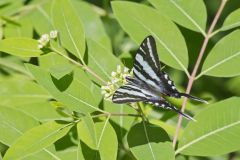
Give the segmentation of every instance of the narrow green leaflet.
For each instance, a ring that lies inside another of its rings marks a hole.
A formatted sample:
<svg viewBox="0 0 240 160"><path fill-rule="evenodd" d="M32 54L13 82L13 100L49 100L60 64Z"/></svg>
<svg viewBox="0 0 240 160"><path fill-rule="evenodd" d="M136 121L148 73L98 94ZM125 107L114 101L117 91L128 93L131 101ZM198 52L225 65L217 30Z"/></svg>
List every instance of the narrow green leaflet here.
<svg viewBox="0 0 240 160"><path fill-rule="evenodd" d="M186 155L203 156L209 156L220 155L236 151L240 149L240 136L239 132L240 124L240 98L234 97L235 98L230 98L216 103L211 105L209 105L207 109L205 109L194 117L198 122L190 122L184 130L182 137L180 140L178 150L177 148L176 154L181 153Z"/></svg>
<svg viewBox="0 0 240 160"><path fill-rule="evenodd" d="M77 125L78 135L82 142L83 142L88 146L93 149L97 149L97 141L95 126L93 121L90 115L88 114L87 116L83 117L79 123Z"/></svg>
<svg viewBox="0 0 240 160"><path fill-rule="evenodd" d="M205 30L207 19L207 13L205 5L203 0L149 0L151 4L153 4L157 9L160 13L186 28L188 28L195 31L200 32L204 35L206 35Z"/></svg>
<svg viewBox="0 0 240 160"><path fill-rule="evenodd" d="M83 58L85 50L85 34L80 18L77 13L71 1L69 0L54 0L52 4L51 16L55 27L59 33L61 41L63 46L76 56L83 62Z"/></svg>
<svg viewBox="0 0 240 160"><path fill-rule="evenodd" d="M41 150L38 152L36 152L20 160L65 160L60 158L60 155L57 154L54 144L52 144L52 145L46 148Z"/></svg>
<svg viewBox="0 0 240 160"><path fill-rule="evenodd" d="M155 38L157 43L157 47L160 59L162 61L168 65L177 69L182 70L189 74L187 70L188 62L188 57L187 48L183 37L181 33L175 24L170 20L166 18L154 9L141 4L129 2L116 1L112 3L113 11L115 16L123 28L130 36L134 40L139 44L140 44L145 37L152 34ZM156 20L157 22L158 25L156 25Z"/></svg>
<svg viewBox="0 0 240 160"><path fill-rule="evenodd" d="M147 123L148 122L142 122L133 126L129 132L127 138L130 149L134 155L138 160L147 160L145 159L152 160L174 160L174 151L172 145L166 132L161 128L155 125Z"/></svg>
<svg viewBox="0 0 240 160"><path fill-rule="evenodd" d="M101 122L95 123L95 126L97 138L97 149L98 149L100 154L101 160L104 160L117 159L118 146L118 142L116 134L113 128L109 122L109 117L103 122Z"/></svg>
<svg viewBox="0 0 240 160"><path fill-rule="evenodd" d="M64 57L57 54L57 53L52 52L50 53L49 53L40 57L39 58L39 65L43 68L49 71L55 78L59 79L72 72L74 68L74 66L67 61Z"/></svg>
<svg viewBox="0 0 240 160"><path fill-rule="evenodd" d="M42 102L36 102L25 104L21 104L14 107L19 110L20 110L25 113L32 116L33 117L37 120L41 122L43 122L51 120L64 120L64 116L63 118L56 110L56 107L52 106L54 105L49 103L51 102L44 101Z"/></svg>
<svg viewBox="0 0 240 160"><path fill-rule="evenodd" d="M0 142L10 146L14 143L15 143L18 138L23 135L23 133L32 128L36 126L39 126L39 122L31 116L17 109L12 108L8 107L1 106L0 109L0 128L1 132L0 137ZM53 159L59 160L54 154L52 150L49 149L49 147L43 149L37 153L34 154L39 158L40 157L50 157Z"/></svg>
<svg viewBox="0 0 240 160"><path fill-rule="evenodd" d="M47 100L52 97L47 93L48 92L25 76L19 75L13 75L12 77L8 77L2 80L1 83L0 88L1 92L0 93L0 97L1 105L10 106L10 107L28 104L31 103L39 102L43 102L47 101Z"/></svg>
<svg viewBox="0 0 240 160"><path fill-rule="evenodd" d="M88 2L74 0L73 3L74 7L75 7L78 14L81 18L85 32L86 32L86 38L95 40L97 42L104 46L106 50L111 51L112 49L110 40L106 33L102 22L98 14L94 11L93 4L86 3Z"/></svg>
<svg viewBox="0 0 240 160"><path fill-rule="evenodd" d="M169 124L163 121L157 119L153 119L149 121L151 122L150 123L160 127L164 129L168 134L169 135L174 136L175 132L175 130L176 130L174 125ZM179 136L180 137L181 137L183 129L181 128L180 127Z"/></svg>
<svg viewBox="0 0 240 160"><path fill-rule="evenodd" d="M111 119L115 124L115 128L114 128L119 138L119 139L123 138L132 126L133 123L136 118L137 117L123 116L112 116ZM104 110L105 110L112 113L132 114L138 114L135 109L134 110L131 106L124 104L115 104L111 102L107 101L104 101Z"/></svg>
<svg viewBox="0 0 240 160"><path fill-rule="evenodd" d="M20 1L11 1L10 4L9 4L4 7L0 9L0 15L9 16L14 15L14 13L15 13L24 5L23 0L18 0Z"/></svg>
<svg viewBox="0 0 240 160"><path fill-rule="evenodd" d="M40 35L48 33L52 30L54 29L50 16L50 9L52 1L53 0L49 0L43 3L45 4L42 5L38 5L34 11L32 12L31 16L31 20L34 27L38 34Z"/></svg>
<svg viewBox="0 0 240 160"><path fill-rule="evenodd" d="M12 55L23 57L36 57L41 56L39 55L43 53L38 47L38 43L37 40L35 40L28 38L9 38L0 41L0 51L8 53Z"/></svg>
<svg viewBox="0 0 240 160"><path fill-rule="evenodd" d="M74 73L74 77L78 83L79 83L89 89L90 91L94 96L94 98L98 105L102 100L102 96L103 97L101 93L101 89L100 86L99 86L92 81L91 80L89 76L84 70L80 70L79 68L75 68Z"/></svg>
<svg viewBox="0 0 240 160"><path fill-rule="evenodd" d="M25 132L30 129L34 127L40 125L38 124L40 123L30 116L16 109L8 107L0 106L0 132L1 130L0 138L0 142L1 142L9 146L16 141L17 138L21 136L23 132Z"/></svg>
<svg viewBox="0 0 240 160"><path fill-rule="evenodd" d="M106 48L101 44L91 39L89 39L87 40L88 50L88 66L98 75L103 79L105 80L109 80L111 75L111 72L116 70L117 66L117 65L121 65L121 61L114 56L110 51L106 50Z"/></svg>
<svg viewBox="0 0 240 160"><path fill-rule="evenodd" d="M5 27L4 28L4 34L5 38L18 37L25 37L32 38L33 34L33 27L32 23L30 19L30 14L28 14L26 15L21 17L16 20L18 24L12 23L7 23Z"/></svg>
<svg viewBox="0 0 240 160"><path fill-rule="evenodd" d="M28 156L48 146L49 146L59 139L65 135L66 135L73 125L72 123L57 122L53 121L55 122L49 122L33 128L24 133L8 150L5 155L3 159L4 160L22 159L23 158Z"/></svg>
<svg viewBox="0 0 240 160"><path fill-rule="evenodd" d="M78 160L77 157L77 150L78 152L77 148L73 147L75 148L71 147L73 148L66 149L62 151L56 152L57 156L62 160ZM81 160L85 160L83 159L78 159Z"/></svg>
<svg viewBox="0 0 240 160"><path fill-rule="evenodd" d="M105 121L93 123L92 119L90 117L86 117L85 122L81 122L78 126L78 133L82 142L79 144L78 153L79 157L83 157L88 160L93 160L98 159L105 160L116 159L117 157L118 146L116 133L115 132L113 128L109 122L109 116Z"/></svg>
<svg viewBox="0 0 240 160"><path fill-rule="evenodd" d="M90 89L80 83L75 79L73 75L74 73L66 75L62 78L58 80L55 78L46 70L36 66L28 64L29 65L26 65L30 71L36 79L38 83L48 90L51 95L59 101L63 103L66 107L70 109L78 112L85 113L96 111L101 111L100 109L96 107L97 103L95 102L93 94L88 90Z"/></svg>
<svg viewBox="0 0 240 160"><path fill-rule="evenodd" d="M196 77L198 78L203 75L207 75L219 77L229 77L236 76L240 74L240 62L239 64L240 58L240 46L238 42L239 40L240 34L240 30L236 30L223 38L213 47L205 61L203 65L201 73Z"/></svg>
<svg viewBox="0 0 240 160"><path fill-rule="evenodd" d="M234 11L229 15L228 16L225 20L222 27L219 29L222 31L228 30L236 27L240 26L240 9L238 9Z"/></svg>
<svg viewBox="0 0 240 160"><path fill-rule="evenodd" d="M10 57L1 58L0 60L0 64L3 68L7 68L13 70L11 71L15 71L21 73L30 77L31 77L31 75L26 69L23 65L22 61L18 57L8 56ZM16 58L16 62L15 60Z"/></svg>
<svg viewBox="0 0 240 160"><path fill-rule="evenodd" d="M0 21L0 40L4 39L3 38L3 34L4 22L1 18Z"/></svg>

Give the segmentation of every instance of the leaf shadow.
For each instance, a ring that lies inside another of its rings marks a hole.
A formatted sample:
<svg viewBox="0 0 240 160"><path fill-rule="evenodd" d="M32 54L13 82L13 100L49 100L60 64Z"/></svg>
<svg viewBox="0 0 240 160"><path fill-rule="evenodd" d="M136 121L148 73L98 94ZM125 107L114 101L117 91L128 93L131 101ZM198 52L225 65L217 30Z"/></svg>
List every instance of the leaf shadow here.
<svg viewBox="0 0 240 160"><path fill-rule="evenodd" d="M152 124L146 122L142 122L133 126L130 130L127 136L128 143L130 148L137 146L144 145L150 143L157 143L162 142L169 141L169 138L167 132L158 126L156 126ZM147 134L145 134L145 129L146 127ZM145 128L144 126L145 124Z"/></svg>
<svg viewBox="0 0 240 160"><path fill-rule="evenodd" d="M82 153L85 159L90 160L100 160L100 155L98 151L91 148L82 141L80 141L80 142Z"/></svg>
<svg viewBox="0 0 240 160"><path fill-rule="evenodd" d="M62 92L64 91L69 87L73 80L73 72L72 72L68 74L67 74L61 78L59 79L55 78L52 74L51 77L53 82L57 89Z"/></svg>

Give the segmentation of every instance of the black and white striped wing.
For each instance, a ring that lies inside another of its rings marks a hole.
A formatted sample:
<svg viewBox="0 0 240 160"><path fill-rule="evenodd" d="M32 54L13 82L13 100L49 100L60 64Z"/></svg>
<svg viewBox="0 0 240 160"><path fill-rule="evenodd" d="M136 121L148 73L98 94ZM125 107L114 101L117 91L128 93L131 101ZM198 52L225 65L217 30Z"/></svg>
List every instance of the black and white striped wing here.
<svg viewBox="0 0 240 160"><path fill-rule="evenodd" d="M146 98L145 94L143 94L140 88L130 84L128 84L123 86L122 86L116 90L113 96L112 101L115 103L121 104L124 103L130 103L134 102L145 101L146 99Z"/></svg>
<svg viewBox="0 0 240 160"><path fill-rule="evenodd" d="M144 39L139 48L137 51L137 55L136 53L133 69L133 71L134 77L154 87L159 86L160 78L159 79L160 68L160 64L159 59L157 54L156 43L153 37L151 36L149 36Z"/></svg>

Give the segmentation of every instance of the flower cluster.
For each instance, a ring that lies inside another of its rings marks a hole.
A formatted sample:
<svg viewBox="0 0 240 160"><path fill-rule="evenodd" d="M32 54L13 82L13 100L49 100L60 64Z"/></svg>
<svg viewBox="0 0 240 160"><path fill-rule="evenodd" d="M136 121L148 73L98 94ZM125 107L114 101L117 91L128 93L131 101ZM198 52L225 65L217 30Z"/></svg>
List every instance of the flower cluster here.
<svg viewBox="0 0 240 160"><path fill-rule="evenodd" d="M41 49L49 43L50 39L54 39L57 38L58 31L54 30L52 32L51 30L49 34L43 34L38 41L39 45L38 43L38 48Z"/></svg>
<svg viewBox="0 0 240 160"><path fill-rule="evenodd" d="M114 93L118 87L127 83L126 78L126 77L130 77L133 75L130 72L129 68L125 67L123 68L119 65L117 66L117 70L115 73L114 70L111 74L111 82L107 82L107 85L101 87L102 91L101 93L104 95L104 99L112 101L112 97Z"/></svg>

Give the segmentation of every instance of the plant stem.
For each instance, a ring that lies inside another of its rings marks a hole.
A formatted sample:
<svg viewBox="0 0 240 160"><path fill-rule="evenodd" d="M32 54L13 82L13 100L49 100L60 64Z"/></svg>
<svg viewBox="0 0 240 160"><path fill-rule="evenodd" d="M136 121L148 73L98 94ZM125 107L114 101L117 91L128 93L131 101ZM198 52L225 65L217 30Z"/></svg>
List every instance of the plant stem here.
<svg viewBox="0 0 240 160"><path fill-rule="evenodd" d="M186 91L185 93L189 94L191 90L197 72L203 56L210 38L211 38L210 35L211 35L214 28L222 12L227 1L228 0L222 0L217 12L209 28L203 43L201 48L196 62L193 70L189 78L189 79ZM173 141L173 145L174 149L176 147L176 143L178 138L180 127L181 127L182 119L183 118L182 115L179 115L178 121L174 137ZM183 113L186 105L186 103L188 98L185 97L183 101L181 110Z"/></svg>

